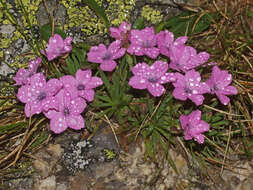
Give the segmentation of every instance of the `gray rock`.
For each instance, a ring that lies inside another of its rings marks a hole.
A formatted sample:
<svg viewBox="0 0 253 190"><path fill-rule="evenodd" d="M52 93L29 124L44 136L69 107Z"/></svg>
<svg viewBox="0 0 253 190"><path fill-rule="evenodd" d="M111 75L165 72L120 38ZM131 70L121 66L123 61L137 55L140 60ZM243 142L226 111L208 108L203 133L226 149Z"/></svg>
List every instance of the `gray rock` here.
<svg viewBox="0 0 253 190"><path fill-rule="evenodd" d="M16 30L14 26L10 24L8 24L0 26L0 33L10 35L11 34Z"/></svg>
<svg viewBox="0 0 253 190"><path fill-rule="evenodd" d="M49 19L48 12L47 12L43 2L39 5L39 8L36 13L37 23L38 21L39 26L41 26L49 23ZM66 8L62 5L58 3L54 17L55 21L56 22L61 23L62 26L66 21L67 17ZM48 8L52 15L54 8L54 6L56 1L54 0L49 0L51 1L46 1Z"/></svg>
<svg viewBox="0 0 253 190"><path fill-rule="evenodd" d="M8 76L6 75L14 73L14 70L12 69L7 65L3 63L1 63L0 66L0 75Z"/></svg>

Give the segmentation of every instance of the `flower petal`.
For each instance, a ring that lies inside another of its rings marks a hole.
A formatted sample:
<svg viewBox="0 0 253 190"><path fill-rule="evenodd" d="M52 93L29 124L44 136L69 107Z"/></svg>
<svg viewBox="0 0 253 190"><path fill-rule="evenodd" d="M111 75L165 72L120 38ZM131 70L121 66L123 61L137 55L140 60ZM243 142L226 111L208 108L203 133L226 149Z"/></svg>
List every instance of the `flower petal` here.
<svg viewBox="0 0 253 190"><path fill-rule="evenodd" d="M55 117L55 114L59 113L59 112L53 109L49 109L48 111L43 111L43 113L47 118L51 119Z"/></svg>
<svg viewBox="0 0 253 190"><path fill-rule="evenodd" d="M144 76L148 71L149 73L150 68L149 70L149 65L144 62L136 64L133 68L132 66L131 72L132 71L134 75L139 76Z"/></svg>
<svg viewBox="0 0 253 190"><path fill-rule="evenodd" d="M165 91L165 88L161 85L158 83L149 83L147 86L148 91L154 96L157 97L161 96Z"/></svg>
<svg viewBox="0 0 253 190"><path fill-rule="evenodd" d="M85 84L85 89L92 89L102 85L103 84L103 80L102 82L101 78L97 77L92 77L91 80L90 79L86 85Z"/></svg>
<svg viewBox="0 0 253 190"><path fill-rule="evenodd" d="M157 78L159 78L165 74L167 72L168 68L168 63L163 61L155 61L152 65L151 67L150 65L150 72L154 73Z"/></svg>
<svg viewBox="0 0 253 190"><path fill-rule="evenodd" d="M48 111L50 109L59 110L59 102L57 98L53 96L52 96L48 98L44 101L43 102L43 111Z"/></svg>
<svg viewBox="0 0 253 190"><path fill-rule="evenodd" d="M37 73L33 75L30 80L31 84L31 86L35 89L40 89L44 87L45 87L46 83L46 79L44 75L42 74L44 73Z"/></svg>
<svg viewBox="0 0 253 190"><path fill-rule="evenodd" d="M84 85L91 79L92 75L92 73L90 69L84 70L79 69L78 71L77 69L76 75L75 73L76 79L78 82L79 83L83 84Z"/></svg>
<svg viewBox="0 0 253 190"><path fill-rule="evenodd" d="M34 115L34 114L38 114L42 112L42 105L39 101L38 103L27 103L25 106L25 111L26 117L30 117Z"/></svg>
<svg viewBox="0 0 253 190"><path fill-rule="evenodd" d="M232 86L228 86L226 87L222 90L221 91L222 94L227 95L236 95L238 92L236 87Z"/></svg>
<svg viewBox="0 0 253 190"><path fill-rule="evenodd" d="M13 85L24 85L28 83L29 71L25 69L21 68L22 69L19 69L15 76L12 78L15 80L16 84Z"/></svg>
<svg viewBox="0 0 253 190"><path fill-rule="evenodd" d="M85 127L84 120L82 116L80 115L72 115L68 117L66 117L66 121L68 126L69 127L76 130L79 130Z"/></svg>
<svg viewBox="0 0 253 190"><path fill-rule="evenodd" d="M32 95L28 90L29 86L21 86L18 90L17 97L20 101L24 103L31 102L33 100Z"/></svg>
<svg viewBox="0 0 253 190"><path fill-rule="evenodd" d="M165 73L158 81L158 83L163 84L170 82L175 82L176 81L176 77L174 73Z"/></svg>
<svg viewBox="0 0 253 190"><path fill-rule="evenodd" d="M187 98L187 96L183 88L176 88L173 90L173 94L174 98L185 101Z"/></svg>
<svg viewBox="0 0 253 190"><path fill-rule="evenodd" d="M186 130L187 126L188 122L189 124L189 120L188 116L184 115L181 115L180 118L179 118L182 129Z"/></svg>
<svg viewBox="0 0 253 190"><path fill-rule="evenodd" d="M223 105L227 105L230 101L230 99L226 96L222 94L218 93L216 93L217 96L220 101Z"/></svg>
<svg viewBox="0 0 253 190"><path fill-rule="evenodd" d="M103 63L103 60L102 59L105 54L107 51L107 49L105 45L103 44L99 44L99 46L95 46L91 47L89 53L86 55L88 56L87 60L90 62L99 63Z"/></svg>
<svg viewBox="0 0 253 190"><path fill-rule="evenodd" d="M100 69L104 71L109 71L110 72L114 70L116 66L117 63L113 60L109 60L111 61L102 62L104 63L100 64Z"/></svg>
<svg viewBox="0 0 253 190"><path fill-rule="evenodd" d="M58 111L50 121L50 131L51 129L54 133L58 134L61 133L66 130L68 126L67 125L66 119L63 115L63 114L59 112Z"/></svg>
<svg viewBox="0 0 253 190"><path fill-rule="evenodd" d="M198 106L202 104L203 104L204 96L200 95L196 95L198 94L189 96L187 97L191 100Z"/></svg>
<svg viewBox="0 0 253 190"><path fill-rule="evenodd" d="M62 83L64 87L64 89L68 91L71 95L72 98L74 98L78 97L78 93L77 86L78 85L76 80L73 76L69 75L65 75L65 76L60 77L60 79L59 79Z"/></svg>
<svg viewBox="0 0 253 190"><path fill-rule="evenodd" d="M60 80L53 78L54 79L50 79L45 86L45 92L47 92L47 96L52 96L56 94L63 86L63 84Z"/></svg>
<svg viewBox="0 0 253 190"><path fill-rule="evenodd" d="M126 50L125 48L121 48L121 41L119 40L117 40L113 42L109 45L108 50L111 54L112 55L112 59L117 59L121 57L125 54Z"/></svg>
<svg viewBox="0 0 253 190"><path fill-rule="evenodd" d="M79 92L79 96L90 102L94 100L95 91L92 89L87 89L83 90Z"/></svg>
<svg viewBox="0 0 253 190"><path fill-rule="evenodd" d="M131 77L129 81L129 85L133 87L133 88L140 89L145 89L147 88L147 84L148 84L146 80L143 78L139 76L135 76Z"/></svg>
<svg viewBox="0 0 253 190"><path fill-rule="evenodd" d="M68 107L71 115L78 115L83 112L87 104L86 103L84 99L79 97L71 100L69 105Z"/></svg>
<svg viewBox="0 0 253 190"><path fill-rule="evenodd" d="M144 48L142 51L149 57L153 59L157 58L158 54L159 56L160 50L158 48L152 47L154 48Z"/></svg>

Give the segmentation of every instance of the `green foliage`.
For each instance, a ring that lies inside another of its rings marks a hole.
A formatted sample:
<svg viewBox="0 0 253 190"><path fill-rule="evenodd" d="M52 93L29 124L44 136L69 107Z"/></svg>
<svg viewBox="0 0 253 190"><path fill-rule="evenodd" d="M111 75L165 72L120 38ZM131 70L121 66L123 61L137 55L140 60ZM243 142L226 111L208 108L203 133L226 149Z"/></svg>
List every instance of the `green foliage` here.
<svg viewBox="0 0 253 190"><path fill-rule="evenodd" d="M200 33L206 30L210 25L213 20L214 20L211 14L207 13L202 14L204 15L200 15L187 11L189 12L184 12L177 16L171 18L166 21L159 24L155 27L156 34L157 33L161 30L165 29L169 29L170 32L173 32L176 38L180 36L184 36L185 35L190 36L197 33Z"/></svg>
<svg viewBox="0 0 253 190"><path fill-rule="evenodd" d="M131 102L132 96L126 93L128 89L127 81L123 81L121 77L118 72L114 72L112 76L112 82L107 78L103 71L99 70L100 75L104 83L106 93L102 92L103 93L98 93L95 95L95 99L93 104L92 105L96 108L103 110L102 115L106 114L110 119L116 113L116 117L120 118L121 115L124 110L125 106L126 106Z"/></svg>
<svg viewBox="0 0 253 190"><path fill-rule="evenodd" d="M141 17L137 18L137 19L132 26L132 29L139 29L140 30L144 28L144 23L145 19L142 17Z"/></svg>
<svg viewBox="0 0 253 190"><path fill-rule="evenodd" d="M178 111L178 107L171 106L175 104L174 103L172 95L166 95L161 101L161 103L157 105L154 104L154 101L150 100L151 99L146 99L147 110L148 114L149 115L148 120L146 120L141 130L142 130L141 133L144 139L145 139L145 143L147 152L146 152L148 156L153 157L156 155L157 151L157 145L161 145L160 146L164 151L167 154L169 144L174 144L173 139L171 135L171 128L177 125L178 123L174 118L174 114Z"/></svg>
<svg viewBox="0 0 253 190"><path fill-rule="evenodd" d="M42 26L41 26L39 30L40 32L41 37L44 41L48 42L50 37L52 36L52 24L46 24ZM54 29L54 33L56 33L60 35L64 40L66 37L67 36L65 32L56 27Z"/></svg>

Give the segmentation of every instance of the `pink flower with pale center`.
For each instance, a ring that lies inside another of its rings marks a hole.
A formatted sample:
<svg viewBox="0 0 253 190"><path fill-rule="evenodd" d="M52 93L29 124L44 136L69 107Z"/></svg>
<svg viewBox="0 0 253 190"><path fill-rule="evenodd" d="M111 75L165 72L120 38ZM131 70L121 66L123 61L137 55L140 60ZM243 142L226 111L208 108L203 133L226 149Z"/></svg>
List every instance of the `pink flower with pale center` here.
<svg viewBox="0 0 253 190"><path fill-rule="evenodd" d="M92 73L90 69L84 70L79 69L76 73L75 78L74 77L70 75L66 75L61 77L60 80L63 84L65 89L70 93L72 98L78 97L78 96L83 98L87 100L88 101L93 101L95 92L94 89L95 88L102 85L103 83L103 81L98 77L92 77Z"/></svg>
<svg viewBox="0 0 253 190"><path fill-rule="evenodd" d="M50 61L58 57L70 52L72 49L72 44L71 46L72 40L72 38L71 37L67 37L64 41L62 38L59 34L54 34L54 36L50 37L50 38L45 51L43 50L42 49L41 53L46 56L49 61Z"/></svg>
<svg viewBox="0 0 253 190"><path fill-rule="evenodd" d="M62 83L57 79L50 79L47 83L43 74L41 73L37 73L32 76L30 80L30 85L25 85L19 88L17 96L20 101L24 103L26 103L25 108L25 113L27 117L33 116L34 114L38 114L45 110L47 110L56 106L57 106L53 100L53 96L62 88Z"/></svg>
<svg viewBox="0 0 253 190"><path fill-rule="evenodd" d="M226 95L235 95L238 93L236 88L233 86L228 85L232 82L232 75L227 72L229 71L224 70L220 70L218 66L214 66L212 70L212 72L211 77L205 82L209 85L211 94L216 94L218 98L222 104L226 105L228 104L230 100Z"/></svg>
<svg viewBox="0 0 253 190"><path fill-rule="evenodd" d="M67 129L68 127L73 129L75 130L79 130L85 127L84 118L80 115L84 110L86 106L86 103L84 99L79 97L73 98L71 98L71 96L69 92L63 89L59 91L55 97L55 101L56 101L58 105L56 108L47 110L48 111L44 111L44 115L48 118L50 119L50 130L57 134L61 133Z"/></svg>
<svg viewBox="0 0 253 190"><path fill-rule="evenodd" d="M15 79L16 84L13 85L25 85L30 83L30 78L32 75L36 73L40 63L41 63L42 59L39 57L29 62L28 67L28 69L22 69L24 68L19 69L14 78L13 76L14 81Z"/></svg>
<svg viewBox="0 0 253 190"><path fill-rule="evenodd" d="M174 40L174 35L173 33L168 31L169 30L164 30L166 31L161 31L156 35L157 37L157 44L161 54L166 56L169 57L169 51L170 47Z"/></svg>
<svg viewBox="0 0 253 190"><path fill-rule="evenodd" d="M162 84L168 83L176 80L174 73L166 73L168 69L168 65L166 62L160 61L155 61L152 66L150 66L144 62L136 65L132 68L132 71L134 75L130 78L129 85L137 89L148 89L149 92L154 96L161 96L165 91L165 89Z"/></svg>
<svg viewBox="0 0 253 190"><path fill-rule="evenodd" d="M127 45L129 41L130 38L131 24L125 23L127 22L122 22L119 27L120 28L110 27L110 31L111 37L115 38L116 40L120 40L121 42L121 46L123 47L127 47Z"/></svg>
<svg viewBox="0 0 253 190"><path fill-rule="evenodd" d="M88 61L91 62L96 63L100 63L100 69L104 71L111 71L115 69L117 63L114 60L119 58L123 56L125 54L126 50L125 48L121 48L121 42L118 40L115 41L109 45L108 50L104 44L99 44L99 46L95 46L91 47L89 53L87 54L88 56Z"/></svg>
<svg viewBox="0 0 253 190"><path fill-rule="evenodd" d="M201 111L199 110L197 110L188 115L182 115L180 116L180 120L181 126L184 131L184 138L185 140L189 140L193 139L197 141L198 143L203 144L204 142L204 136L202 133L209 131L210 126L209 125L209 124L202 120L201 119Z"/></svg>
<svg viewBox="0 0 253 190"><path fill-rule="evenodd" d="M179 37L179 38L175 40L175 42L170 45L169 55L170 59L170 68L174 69L174 70L186 72L193 69L206 62L209 58L209 54L206 52L201 52L197 54L197 52L194 48L189 46L185 46L185 42L187 41L187 37L183 36L184 37Z"/></svg>
<svg viewBox="0 0 253 190"><path fill-rule="evenodd" d="M177 99L185 101L185 100L189 98L192 101L198 106L202 104L204 99L204 96L201 94L208 93L210 90L209 86L205 83L204 82L200 82L201 80L200 74L194 70L192 70L187 72L185 73L187 74L183 75L179 73L175 73L176 78L177 78L176 82L172 83L175 88L173 91L173 96Z"/></svg>
<svg viewBox="0 0 253 190"><path fill-rule="evenodd" d="M129 52L127 53L138 55L136 56L141 56L146 55L151 58L154 59L159 55L159 49L155 47L157 45L157 41L155 33L153 27L147 27L142 30L131 30L131 34L130 39L131 43L127 50Z"/></svg>

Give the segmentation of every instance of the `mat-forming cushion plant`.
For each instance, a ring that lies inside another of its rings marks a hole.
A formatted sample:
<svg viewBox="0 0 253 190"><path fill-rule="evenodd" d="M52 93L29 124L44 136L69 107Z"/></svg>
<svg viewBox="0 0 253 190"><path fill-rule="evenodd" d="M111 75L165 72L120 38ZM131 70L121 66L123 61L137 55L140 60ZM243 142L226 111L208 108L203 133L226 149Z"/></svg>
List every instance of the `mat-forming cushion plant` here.
<svg viewBox="0 0 253 190"><path fill-rule="evenodd" d="M203 104L205 98L205 94L216 94L222 104L227 105L230 100L227 96L237 94L237 89L229 84L232 82L232 75L225 70L221 70L217 65L213 67L210 78L202 82L201 72L196 70L204 67L209 58L209 54L206 52L197 53L196 49L186 44L188 38L185 35L174 39L174 34L168 30L162 31L156 34L153 27L147 27L141 30L135 29L131 29L131 24L124 22L118 28L110 27L111 37L116 39L107 48L105 44L101 44L91 47L87 55L87 60L92 63L99 63L101 71L112 72L118 68L118 59L122 61L127 53L138 58L137 61L143 59L147 61L141 61L127 67L133 73L127 77L129 88L132 93L138 93L138 91L147 89L151 95L150 98L159 98L166 94L172 94L175 99L182 101L191 100L197 107ZM25 104L25 113L28 118L36 114L43 113L46 117L50 119L50 129L55 133L63 133L68 127L77 130L84 128L85 124L82 113L86 107L87 102L93 102L95 93L94 88L100 86L104 83L108 87L110 82L104 80L104 74L102 75L103 81L98 76L92 76L92 69L78 69L75 76L69 75L62 76L58 79L52 77L48 82L42 72L36 73L42 58L38 58L30 62L27 69L20 69L14 78L16 85L20 85L17 96L19 100ZM179 119L185 140L189 140L193 139L200 143L204 143L204 137L203 133L210 129L210 125L201 119L201 111L198 108L187 115L181 115ZM58 33L50 37L46 49L40 52L50 61L66 55L72 51L72 38L68 37L64 40ZM174 89L167 92L167 83L171 83ZM105 97L100 97L101 99L110 101ZM116 89L109 89L112 92ZM122 97L122 102L125 101Z"/></svg>

